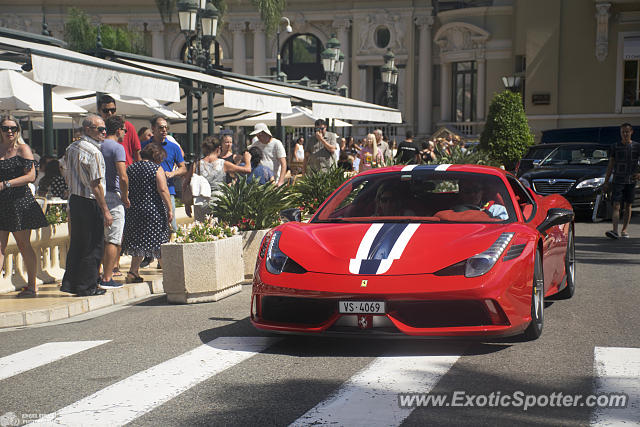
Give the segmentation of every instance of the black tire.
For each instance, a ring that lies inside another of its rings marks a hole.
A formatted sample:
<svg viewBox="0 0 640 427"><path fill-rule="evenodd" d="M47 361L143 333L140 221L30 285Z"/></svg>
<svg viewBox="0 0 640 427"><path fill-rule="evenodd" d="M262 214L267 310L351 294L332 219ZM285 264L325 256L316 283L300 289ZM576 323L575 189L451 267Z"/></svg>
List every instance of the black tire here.
<svg viewBox="0 0 640 427"><path fill-rule="evenodd" d="M575 261L575 252L574 231L572 226L569 231L567 249L565 257L566 286L558 295L560 298L567 299L571 298L575 292L575 270L576 266Z"/></svg>
<svg viewBox="0 0 640 427"><path fill-rule="evenodd" d="M542 333L544 320L544 280L541 256L539 251L536 250L534 266L534 273L532 287L531 310L532 321L524 332L524 335L527 340L534 340L540 337Z"/></svg>

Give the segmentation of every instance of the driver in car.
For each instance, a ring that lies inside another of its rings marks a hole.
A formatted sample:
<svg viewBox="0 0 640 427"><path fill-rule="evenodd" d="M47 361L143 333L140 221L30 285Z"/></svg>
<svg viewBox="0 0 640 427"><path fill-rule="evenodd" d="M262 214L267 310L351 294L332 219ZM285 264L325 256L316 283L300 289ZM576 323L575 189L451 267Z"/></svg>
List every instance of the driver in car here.
<svg viewBox="0 0 640 427"><path fill-rule="evenodd" d="M505 220L509 218L507 210L504 206L491 199L498 191L490 191L490 188L477 182L461 181L459 183L459 194L461 197L461 205L456 207L479 210L487 213L490 217ZM466 210L464 209L458 209L454 208L454 210ZM484 198L486 194L488 197Z"/></svg>

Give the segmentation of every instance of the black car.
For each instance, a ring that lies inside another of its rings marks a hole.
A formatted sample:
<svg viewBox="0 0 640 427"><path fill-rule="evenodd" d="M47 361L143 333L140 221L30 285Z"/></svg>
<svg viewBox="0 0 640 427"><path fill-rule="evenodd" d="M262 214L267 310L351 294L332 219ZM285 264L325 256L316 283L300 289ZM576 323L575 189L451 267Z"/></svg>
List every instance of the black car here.
<svg viewBox="0 0 640 427"><path fill-rule="evenodd" d="M533 168L521 175L520 179L523 184L531 188L537 193L542 195L555 194L562 194L572 205L576 213L592 216L597 197L601 192L609 160L607 155L611 145L605 144L583 143L566 143L562 144L542 144L556 146L542 159L537 161ZM600 195L602 203L598 203L597 217L610 217L610 207L606 204L607 197ZM636 187L636 203L640 197L640 188Z"/></svg>

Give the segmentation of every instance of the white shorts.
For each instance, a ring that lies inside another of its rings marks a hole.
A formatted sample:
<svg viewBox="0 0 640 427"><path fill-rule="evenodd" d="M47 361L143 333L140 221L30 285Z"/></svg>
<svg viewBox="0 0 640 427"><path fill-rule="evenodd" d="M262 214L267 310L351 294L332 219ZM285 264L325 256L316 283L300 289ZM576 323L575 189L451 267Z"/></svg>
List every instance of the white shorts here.
<svg viewBox="0 0 640 427"><path fill-rule="evenodd" d="M104 234L105 234L104 239L106 243L117 245L121 245L125 221L125 209L119 194L115 192L106 192L105 198L107 206L113 219L112 225L109 227L105 227Z"/></svg>

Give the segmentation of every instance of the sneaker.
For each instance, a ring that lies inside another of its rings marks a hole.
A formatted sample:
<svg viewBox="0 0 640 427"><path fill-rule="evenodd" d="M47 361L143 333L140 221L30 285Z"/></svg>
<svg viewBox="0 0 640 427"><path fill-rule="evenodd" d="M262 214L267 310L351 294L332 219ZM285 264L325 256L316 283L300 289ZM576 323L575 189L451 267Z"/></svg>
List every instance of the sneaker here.
<svg viewBox="0 0 640 427"><path fill-rule="evenodd" d="M619 237L618 233L612 230L610 230L605 233L606 236L612 239L618 239Z"/></svg>
<svg viewBox="0 0 640 427"><path fill-rule="evenodd" d="M111 280L107 281L106 282L101 280L100 285L100 287L105 288L119 288L123 286L123 284L115 281L112 278Z"/></svg>
<svg viewBox="0 0 640 427"><path fill-rule="evenodd" d="M150 264L153 260L153 258L151 257L145 257L141 263L140 266L142 268L144 268L150 265Z"/></svg>

